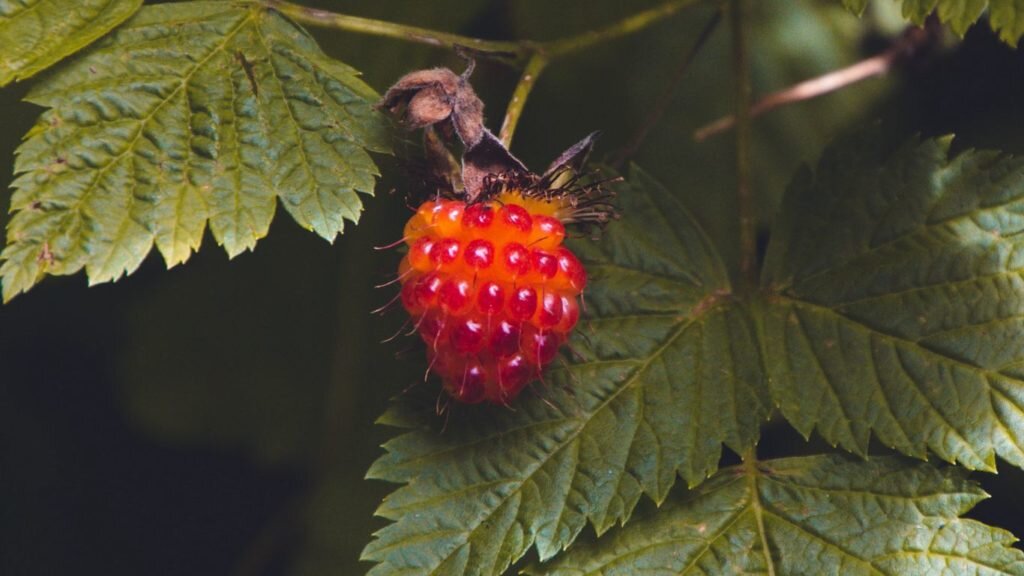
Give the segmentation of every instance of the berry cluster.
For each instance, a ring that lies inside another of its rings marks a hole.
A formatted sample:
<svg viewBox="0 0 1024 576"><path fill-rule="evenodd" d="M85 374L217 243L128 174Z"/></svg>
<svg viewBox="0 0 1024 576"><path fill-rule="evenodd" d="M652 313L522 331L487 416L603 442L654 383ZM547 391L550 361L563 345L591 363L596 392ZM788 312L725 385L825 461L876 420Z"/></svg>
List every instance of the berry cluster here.
<svg viewBox="0 0 1024 576"><path fill-rule="evenodd" d="M561 202L527 197L508 191L489 201L470 204L453 200L430 201L422 205L406 225L404 239L410 249L400 264L401 300L427 345L431 370L442 377L445 390L455 399L469 404L484 401L507 404L552 361L580 316L577 298L586 284L586 271L573 253L562 245L566 230L557 216Z"/></svg>

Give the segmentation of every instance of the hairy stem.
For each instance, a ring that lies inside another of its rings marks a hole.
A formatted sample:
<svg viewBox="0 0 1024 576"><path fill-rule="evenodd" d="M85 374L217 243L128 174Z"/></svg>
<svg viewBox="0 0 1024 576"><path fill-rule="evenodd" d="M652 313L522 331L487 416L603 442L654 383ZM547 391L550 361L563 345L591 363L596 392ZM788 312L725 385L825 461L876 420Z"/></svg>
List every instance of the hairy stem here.
<svg viewBox="0 0 1024 576"><path fill-rule="evenodd" d="M550 58L554 58L587 49L598 44L637 32L676 13L687 6L697 3L700 0L670 0L650 9L638 12L610 25L598 30L585 32L581 34L562 39L555 40L539 44L539 49L547 54Z"/></svg>
<svg viewBox="0 0 1024 576"><path fill-rule="evenodd" d="M741 291L750 291L756 284L757 265L756 220L754 210L754 200L751 184L751 90L748 36L746 28L748 19L749 0L732 0L730 6L730 21L732 32L733 59L736 87L736 154L737 192L740 258L739 265Z"/></svg>
<svg viewBox="0 0 1024 576"><path fill-rule="evenodd" d="M524 70L508 107L500 133L502 142L509 146L527 98L542 71L550 61L640 31L701 0L669 0L655 7L638 12L600 29L546 42L537 42L528 40L512 41L487 40L407 25L337 13L303 6L284 0L263 0L263 5L277 11L302 24L386 37L450 49L465 49L512 64L524 66Z"/></svg>
<svg viewBox="0 0 1024 576"><path fill-rule="evenodd" d="M526 57L528 49L524 43L518 42L487 40L391 22L348 15L304 6L283 0L263 0L264 5L287 16L296 22L312 26L330 28L403 40L411 42L452 49L458 46L463 46L476 51L520 58Z"/></svg>
<svg viewBox="0 0 1024 576"><path fill-rule="evenodd" d="M505 117L500 132L500 139L506 146L510 144L526 101L538 78L548 63L548 59L540 52L532 54L514 90L506 111Z"/></svg>

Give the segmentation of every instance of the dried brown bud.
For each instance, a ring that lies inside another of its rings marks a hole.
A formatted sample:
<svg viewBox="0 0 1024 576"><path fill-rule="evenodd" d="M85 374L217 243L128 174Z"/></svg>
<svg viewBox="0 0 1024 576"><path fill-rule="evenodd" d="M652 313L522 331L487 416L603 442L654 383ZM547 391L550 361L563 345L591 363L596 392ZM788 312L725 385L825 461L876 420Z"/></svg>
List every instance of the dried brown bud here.
<svg viewBox="0 0 1024 576"><path fill-rule="evenodd" d="M590 135L560 155L541 176L530 172L483 123L483 104L467 81L473 67L471 61L467 71L460 76L443 67L412 72L402 77L385 94L378 106L400 116L405 124L412 129L425 128L424 143L431 181L470 202L495 194L511 183L528 195L548 196L552 194L570 195L573 203L572 221L606 222L610 209L606 194L599 184L592 186L580 184L582 167L594 144L596 133ZM461 172L441 136L450 138L452 130L464 144Z"/></svg>
<svg viewBox="0 0 1024 576"><path fill-rule="evenodd" d="M400 114L402 106L405 106L403 121L412 129L424 128L450 119L456 132L468 149L480 141L483 130L483 103L475 93L465 76L460 76L445 67L412 72L402 77L385 94L378 107L385 108L393 113Z"/></svg>

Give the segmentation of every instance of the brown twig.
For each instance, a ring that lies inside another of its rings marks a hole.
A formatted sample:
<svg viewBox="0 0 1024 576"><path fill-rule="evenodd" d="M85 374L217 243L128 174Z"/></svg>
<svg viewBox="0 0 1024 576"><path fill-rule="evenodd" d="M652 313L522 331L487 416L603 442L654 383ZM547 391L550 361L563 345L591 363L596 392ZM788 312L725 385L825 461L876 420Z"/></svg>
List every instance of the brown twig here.
<svg viewBox="0 0 1024 576"><path fill-rule="evenodd" d="M868 79L885 75L896 65L902 61L926 40L927 32L919 28L911 28L892 46L882 53L849 66L799 83L779 91L768 94L753 104L750 110L751 118L755 118L765 113L785 105L812 99L827 94ZM694 132L693 137L697 142L701 142L712 136L732 129L736 124L736 117L731 115L717 119Z"/></svg>

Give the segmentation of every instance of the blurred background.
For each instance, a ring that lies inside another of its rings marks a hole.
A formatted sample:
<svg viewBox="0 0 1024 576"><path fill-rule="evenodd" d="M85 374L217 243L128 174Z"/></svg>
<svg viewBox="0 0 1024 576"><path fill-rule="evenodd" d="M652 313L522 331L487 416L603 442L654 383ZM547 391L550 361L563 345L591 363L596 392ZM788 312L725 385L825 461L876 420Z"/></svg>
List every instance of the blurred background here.
<svg viewBox="0 0 1024 576"><path fill-rule="evenodd" d="M229 261L210 237L187 264L168 271L155 253L134 276L88 289L83 275L50 279L0 309L0 575L25 576L60 574L235 575L341 575L365 573L369 566L358 562L359 551L382 522L371 513L391 487L362 477L392 430L373 425L389 398L421 379L423 361L411 338L381 344L402 322L398 311L381 319L369 313L393 297L393 289L373 289L396 269L398 255L371 249L397 239L407 216L401 167L391 158L380 157L383 177L360 222L332 245L301 229L282 213L256 250ZM820 99L776 111L755 122L754 187L765 232L790 176L801 162L812 162L839 133L880 117L892 135L958 133L957 145L1024 151L1024 55L999 43L984 24L973 28L962 45L952 41L925 51L884 79L872 80ZM546 71L529 100L512 150L537 169L588 132L603 129L597 155L612 155L630 139L713 12L697 6L634 36L558 61ZM733 137L726 133L699 144L690 137L695 129L732 110L728 29L722 25L714 34L633 159L666 184L695 213L729 262L736 260ZM902 29L895 2L877 1L861 21L844 11L837 0L762 0L754 4L752 47L755 96L858 61L883 49ZM431 2L350 0L307 4L481 37L550 39L608 23L656 1L570 0L438 0ZM462 64L446 51L334 31L314 31L325 52L356 67L379 92L409 70L440 64L460 70ZM1024 535L1024 472L1003 466L1002 474L975 476L995 498L979 506L971 515ZM0 189L11 181L14 150L40 110L20 102L27 85L0 90ZM473 80L488 107L490 127L496 131L519 71L481 61ZM776 422L765 431L762 456L789 455L823 449Z"/></svg>

